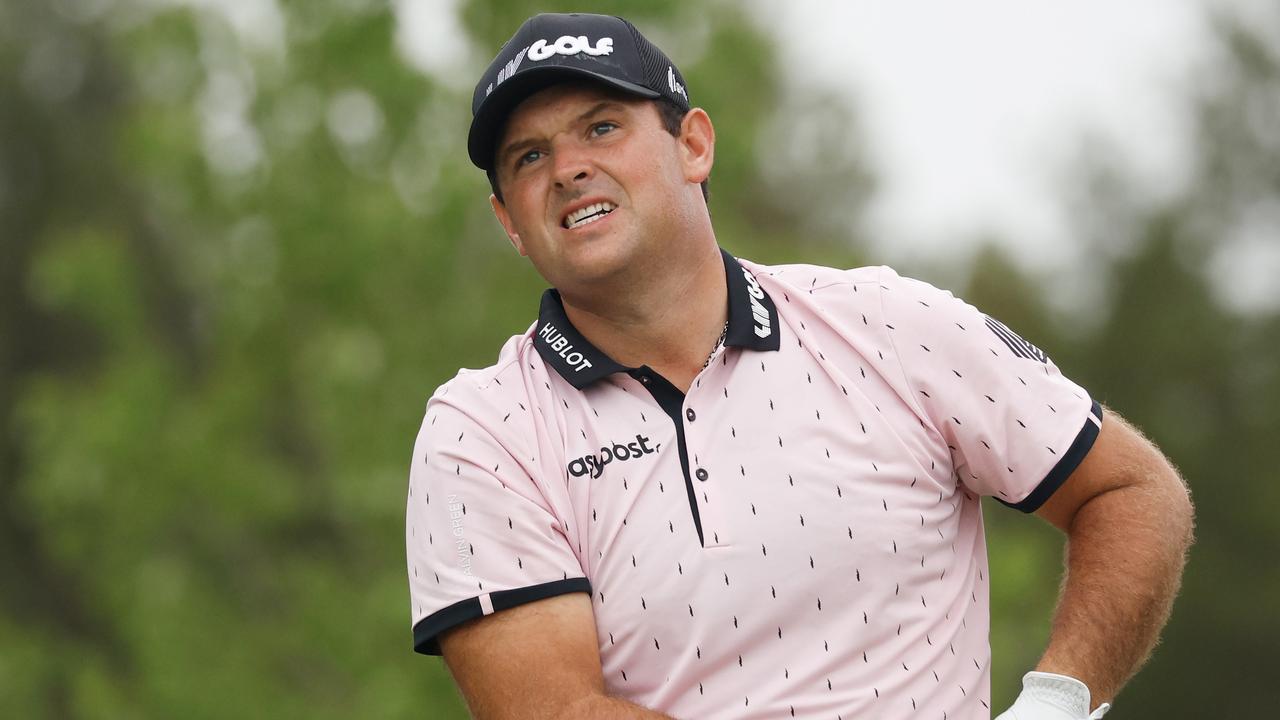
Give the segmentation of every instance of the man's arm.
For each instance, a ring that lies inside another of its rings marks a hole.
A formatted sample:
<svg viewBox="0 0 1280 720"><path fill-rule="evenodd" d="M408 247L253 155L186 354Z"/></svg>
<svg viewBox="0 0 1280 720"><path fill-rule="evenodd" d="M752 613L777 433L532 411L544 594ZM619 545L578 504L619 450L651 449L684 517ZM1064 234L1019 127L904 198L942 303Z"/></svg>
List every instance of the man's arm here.
<svg viewBox="0 0 1280 720"><path fill-rule="evenodd" d="M1066 482L1035 513L1067 533L1066 571L1047 649L1035 670L1072 676L1088 685L1095 705L1110 701L1148 658L1171 611L1193 535L1193 510L1188 491L1176 472L1155 446L1114 412L1107 410L1104 423L1092 449Z"/></svg>
<svg viewBox="0 0 1280 720"><path fill-rule="evenodd" d="M583 593L569 593L521 605L463 624L442 634L440 640L443 657L475 718L482 720L516 718L539 720L545 718L621 720L661 719L669 717L606 695L590 595Z"/></svg>

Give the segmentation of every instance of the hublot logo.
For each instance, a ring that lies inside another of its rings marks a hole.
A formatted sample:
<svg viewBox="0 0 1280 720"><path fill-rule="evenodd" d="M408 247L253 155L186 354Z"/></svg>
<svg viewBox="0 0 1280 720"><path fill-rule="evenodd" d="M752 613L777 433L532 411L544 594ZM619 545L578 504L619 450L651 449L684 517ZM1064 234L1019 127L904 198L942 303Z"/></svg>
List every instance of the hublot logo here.
<svg viewBox="0 0 1280 720"><path fill-rule="evenodd" d="M604 466L614 461L620 462L658 452L660 445L652 447L648 445L650 439L637 433L634 441L628 444L615 443L601 448L598 455L587 455L573 460L568 464L567 470L571 476L576 477L588 475L592 478L598 478L603 472Z"/></svg>
<svg viewBox="0 0 1280 720"><path fill-rule="evenodd" d="M538 332L538 337L547 343L548 347L577 372L593 366L590 360L586 359L585 355L576 349L552 323L545 323Z"/></svg>

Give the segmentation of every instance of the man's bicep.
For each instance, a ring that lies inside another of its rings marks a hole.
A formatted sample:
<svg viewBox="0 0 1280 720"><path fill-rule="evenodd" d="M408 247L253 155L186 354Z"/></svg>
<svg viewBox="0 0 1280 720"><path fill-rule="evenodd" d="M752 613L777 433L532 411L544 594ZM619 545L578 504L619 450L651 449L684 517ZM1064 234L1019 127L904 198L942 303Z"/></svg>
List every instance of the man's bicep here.
<svg viewBox="0 0 1280 720"><path fill-rule="evenodd" d="M598 643L590 594L576 591L520 605L457 626L441 634L440 645L446 663L475 717L483 720L513 718L550 718L563 716L567 707L604 691Z"/></svg>
<svg viewBox="0 0 1280 720"><path fill-rule="evenodd" d="M563 517L554 508L568 505L556 481L543 482L530 475L531 467L521 464L514 453L527 458L536 452L519 445L521 437L498 437L450 403L432 402L415 446L406 508L406 548L414 648L423 654L440 655L438 635L464 622L553 596L591 590L568 534L572 518ZM449 397L458 398L463 392L457 388Z"/></svg>
<svg viewBox="0 0 1280 720"><path fill-rule="evenodd" d="M1162 490L1166 487L1181 489L1181 481L1161 452L1139 431L1108 407L1105 421L1092 448L1063 484L1034 513L1064 532L1069 530L1072 520L1083 505L1093 499L1107 493L1137 484L1149 484Z"/></svg>

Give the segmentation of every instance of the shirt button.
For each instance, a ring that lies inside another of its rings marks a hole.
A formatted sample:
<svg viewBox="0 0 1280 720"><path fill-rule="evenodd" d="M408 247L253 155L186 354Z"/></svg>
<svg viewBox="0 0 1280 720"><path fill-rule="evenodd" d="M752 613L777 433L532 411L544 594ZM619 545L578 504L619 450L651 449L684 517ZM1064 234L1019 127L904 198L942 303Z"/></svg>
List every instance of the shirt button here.
<svg viewBox="0 0 1280 720"><path fill-rule="evenodd" d="M698 480L702 481L706 481L709 477L709 473L703 468L698 468L695 473Z"/></svg>
<svg viewBox="0 0 1280 720"><path fill-rule="evenodd" d="M650 380L651 379L647 376L643 375L640 378L640 382L645 385L649 384Z"/></svg>
<svg viewBox="0 0 1280 720"><path fill-rule="evenodd" d="M693 422L696 418L696 414L692 408L688 408L686 411L686 417L689 422Z"/></svg>

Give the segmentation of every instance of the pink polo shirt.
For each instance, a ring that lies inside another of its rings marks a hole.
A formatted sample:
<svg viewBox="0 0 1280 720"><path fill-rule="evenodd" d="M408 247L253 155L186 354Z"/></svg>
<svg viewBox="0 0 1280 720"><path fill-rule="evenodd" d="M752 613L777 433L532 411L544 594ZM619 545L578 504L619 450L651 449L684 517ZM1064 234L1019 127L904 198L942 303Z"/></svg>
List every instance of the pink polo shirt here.
<svg viewBox="0 0 1280 720"><path fill-rule="evenodd" d="M438 634L458 623L567 591L591 593L607 692L679 718L989 718L988 572L979 496L988 495L1028 513L1040 506L1089 451L1101 424L1101 409L1039 350L1002 324L945 292L882 267L841 270L809 265L763 266L723 254L731 309L726 344L684 395L648 367L624 368L594 347L571 326L555 291L546 292L537 323L505 344L495 366L461 372L431 396L416 444L410 478L406 531L415 650L438 655Z"/></svg>

